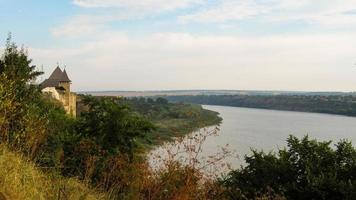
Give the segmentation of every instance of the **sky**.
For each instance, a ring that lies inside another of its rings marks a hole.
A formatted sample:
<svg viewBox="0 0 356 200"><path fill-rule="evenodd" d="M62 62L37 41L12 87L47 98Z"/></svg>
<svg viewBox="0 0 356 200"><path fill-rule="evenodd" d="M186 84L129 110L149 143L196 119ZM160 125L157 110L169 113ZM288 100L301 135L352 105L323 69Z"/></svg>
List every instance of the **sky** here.
<svg viewBox="0 0 356 200"><path fill-rule="evenodd" d="M0 46L4 46L8 33L12 33L13 41L27 48L30 56L39 69L46 73L39 80L47 78L58 64L66 69L72 81L72 87L75 91L126 90L177 90L200 89L257 90L320 91L356 91L356 0L185 0L58 0L54 1L42 0L0 0Z"/></svg>

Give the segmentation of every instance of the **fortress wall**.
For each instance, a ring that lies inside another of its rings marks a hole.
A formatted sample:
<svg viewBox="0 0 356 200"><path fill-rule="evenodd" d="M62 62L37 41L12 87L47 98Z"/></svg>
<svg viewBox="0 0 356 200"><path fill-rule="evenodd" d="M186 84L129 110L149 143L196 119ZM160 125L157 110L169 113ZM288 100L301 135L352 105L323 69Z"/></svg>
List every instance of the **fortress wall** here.
<svg viewBox="0 0 356 200"><path fill-rule="evenodd" d="M63 107L67 114L68 114L75 118L76 116L76 105L77 97L75 93L69 92L59 92L53 87L47 87L42 90L43 93L47 93L51 95L52 98L56 99L62 103Z"/></svg>
<svg viewBox="0 0 356 200"><path fill-rule="evenodd" d="M41 91L44 93L50 94L52 97L53 98L59 100L61 99L61 96L58 92L54 87L49 87L45 88Z"/></svg>
<svg viewBox="0 0 356 200"><path fill-rule="evenodd" d="M69 95L69 114L75 118L76 116L76 104L77 98L76 94L71 92Z"/></svg>

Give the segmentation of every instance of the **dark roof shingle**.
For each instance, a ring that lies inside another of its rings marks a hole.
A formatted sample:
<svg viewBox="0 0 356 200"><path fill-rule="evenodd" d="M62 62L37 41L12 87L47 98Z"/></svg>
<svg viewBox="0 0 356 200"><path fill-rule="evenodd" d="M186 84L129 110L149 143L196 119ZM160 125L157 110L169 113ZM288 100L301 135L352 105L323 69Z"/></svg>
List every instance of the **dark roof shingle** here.
<svg viewBox="0 0 356 200"><path fill-rule="evenodd" d="M56 68L52 73L48 79L56 80L60 80L62 76L63 73L61 69L57 66Z"/></svg>
<svg viewBox="0 0 356 200"><path fill-rule="evenodd" d="M71 82L71 81L68 76L65 69L64 70L62 73L62 75L60 81L65 82Z"/></svg>

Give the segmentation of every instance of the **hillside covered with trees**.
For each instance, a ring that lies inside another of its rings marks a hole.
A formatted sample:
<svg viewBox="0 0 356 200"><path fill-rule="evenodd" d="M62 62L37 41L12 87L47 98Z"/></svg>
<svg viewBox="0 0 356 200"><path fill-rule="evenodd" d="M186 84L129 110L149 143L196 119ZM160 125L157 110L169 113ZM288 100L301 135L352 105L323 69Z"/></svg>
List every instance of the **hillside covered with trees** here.
<svg viewBox="0 0 356 200"><path fill-rule="evenodd" d="M208 126L218 125L222 120L219 116L219 113L212 111L203 109L201 105L196 104L178 103L169 103L167 99L162 98L158 98L154 99L150 98L128 98L121 100L130 106L132 110L138 113L151 121L155 125L156 129L152 133L147 136L146 144L157 145L167 141L172 141L174 138L183 136L192 132L200 128Z"/></svg>

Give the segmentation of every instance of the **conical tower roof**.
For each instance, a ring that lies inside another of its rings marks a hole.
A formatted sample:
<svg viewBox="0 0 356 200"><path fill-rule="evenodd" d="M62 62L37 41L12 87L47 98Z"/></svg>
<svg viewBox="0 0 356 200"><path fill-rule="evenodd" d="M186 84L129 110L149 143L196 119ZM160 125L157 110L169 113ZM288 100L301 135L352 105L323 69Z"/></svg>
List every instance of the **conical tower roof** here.
<svg viewBox="0 0 356 200"><path fill-rule="evenodd" d="M61 81L62 82L71 82L71 81L68 76L66 70L62 71L59 67L58 65L55 70L52 73L49 78L44 81L40 84L41 88L52 87L58 87Z"/></svg>
<svg viewBox="0 0 356 200"><path fill-rule="evenodd" d="M71 82L71 81L68 76L66 71L64 68L64 72L63 70L60 80L62 82Z"/></svg>
<svg viewBox="0 0 356 200"><path fill-rule="evenodd" d="M63 72L62 71L59 67L58 65L56 68L52 73L48 79L55 80L60 80L62 76Z"/></svg>

